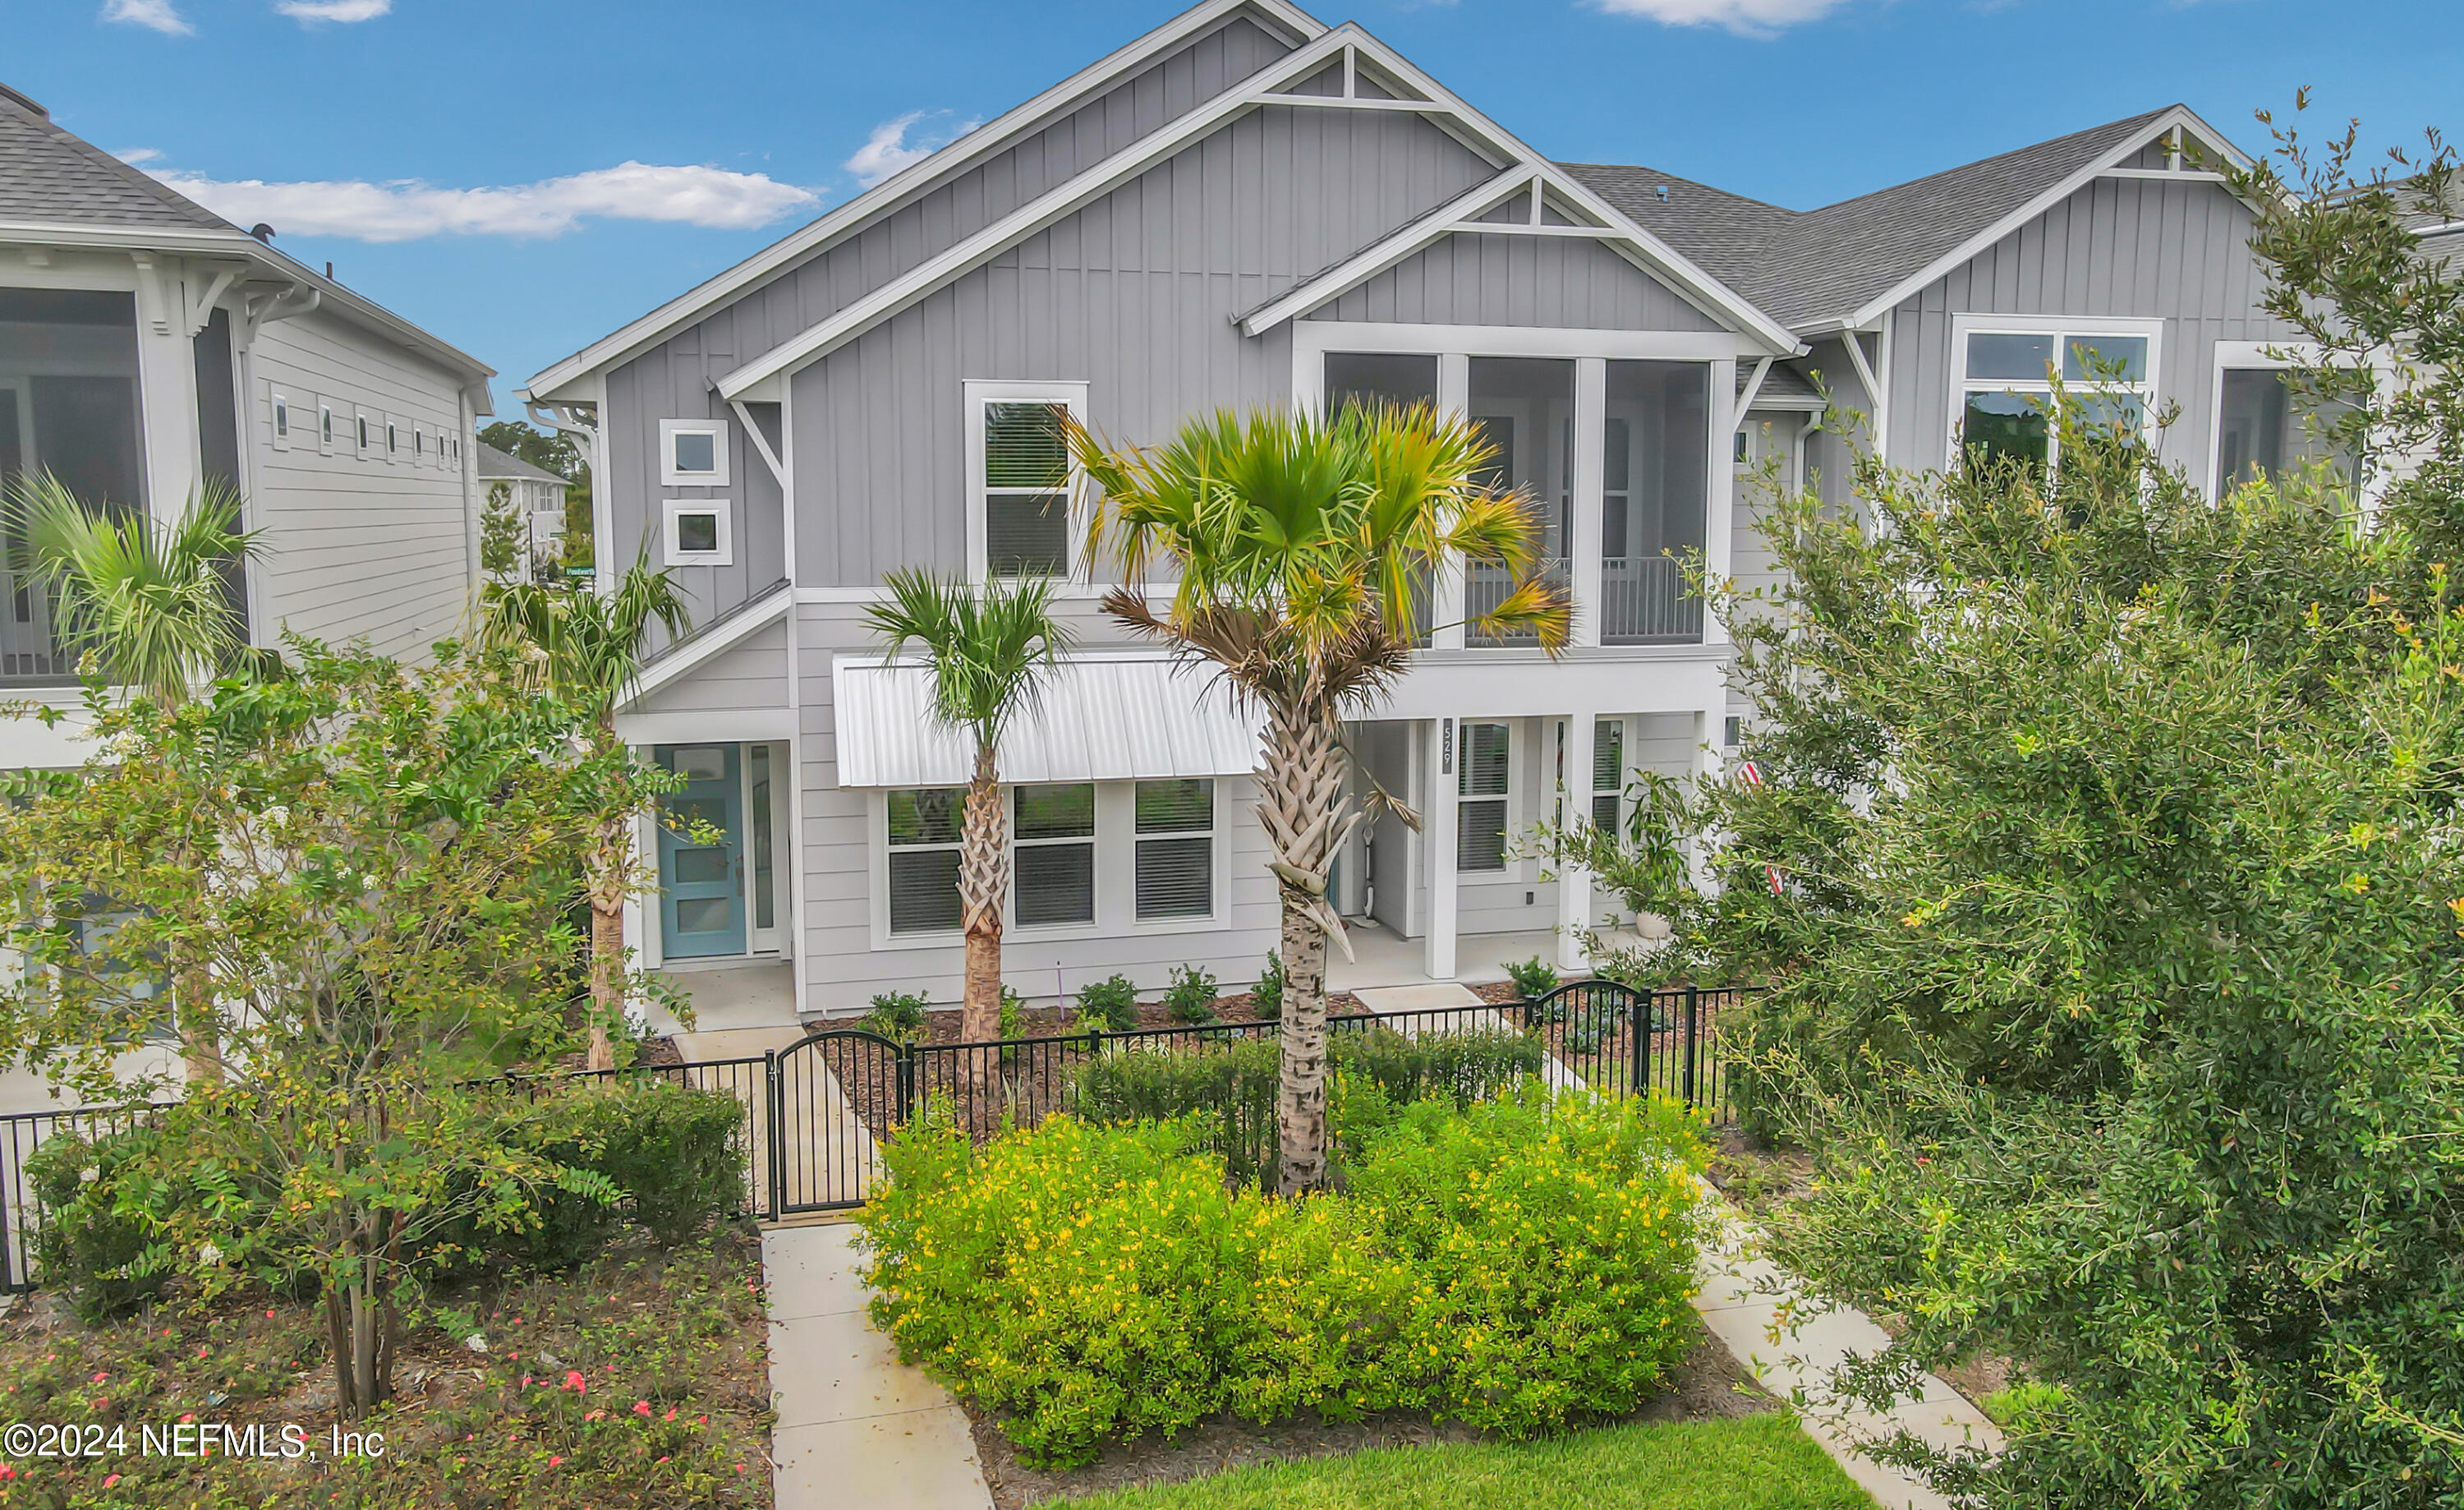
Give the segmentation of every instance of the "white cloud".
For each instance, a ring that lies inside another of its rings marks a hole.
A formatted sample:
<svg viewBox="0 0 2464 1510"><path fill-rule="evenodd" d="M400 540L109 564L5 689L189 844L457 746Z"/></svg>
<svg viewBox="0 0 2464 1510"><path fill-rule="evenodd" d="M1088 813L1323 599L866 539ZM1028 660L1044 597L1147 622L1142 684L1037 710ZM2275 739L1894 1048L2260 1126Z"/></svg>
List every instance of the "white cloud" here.
<svg viewBox="0 0 2464 1510"><path fill-rule="evenodd" d="M415 181L265 182L260 180L220 181L190 173L149 169L161 181L238 224L270 223L283 234L337 236L373 242L394 242L442 234L561 235L586 219L630 219L725 229L756 228L818 203L814 192L758 174L738 173L705 166L657 166L629 161L615 167L514 187L441 189Z"/></svg>
<svg viewBox="0 0 2464 1510"><path fill-rule="evenodd" d="M135 166L161 159L164 154L158 149L147 147L134 147L115 152L112 155L128 164Z"/></svg>
<svg viewBox="0 0 2464 1510"><path fill-rule="evenodd" d="M908 131L936 112L912 111L877 125L867 142L842 166L869 189L981 123L971 119L947 131L921 133L914 142L908 141Z"/></svg>
<svg viewBox="0 0 2464 1510"><path fill-rule="evenodd" d="M276 0L275 11L306 23L328 22L345 24L370 20L389 13L394 0Z"/></svg>
<svg viewBox="0 0 2464 1510"><path fill-rule="evenodd" d="M1789 26L1819 19L1843 4L1845 0L1592 0L1598 9L1611 13L1657 21L1666 25L1717 27L1746 36L1769 36Z"/></svg>
<svg viewBox="0 0 2464 1510"><path fill-rule="evenodd" d="M132 24L172 35L192 34L194 28L177 12L170 0L107 0L102 11L102 18L107 21Z"/></svg>

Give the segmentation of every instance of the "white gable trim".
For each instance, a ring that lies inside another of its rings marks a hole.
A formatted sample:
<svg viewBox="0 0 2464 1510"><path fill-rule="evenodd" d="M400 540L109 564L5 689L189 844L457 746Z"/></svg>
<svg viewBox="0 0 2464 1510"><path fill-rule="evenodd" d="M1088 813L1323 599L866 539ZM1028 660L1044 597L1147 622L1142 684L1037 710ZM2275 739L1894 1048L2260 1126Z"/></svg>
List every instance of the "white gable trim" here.
<svg viewBox="0 0 2464 1510"><path fill-rule="evenodd" d="M2098 179L2122 167L2123 158L2135 154L2152 141L2180 128L2219 145L2235 167L2248 167L2253 160L2185 106L2167 108L2145 132L2131 137L1949 252L1912 274L1844 319L1806 327L1807 334L1837 328L1868 328L1893 308L1954 268L1966 262ZM2167 173L2167 177L2191 178L2189 173Z"/></svg>
<svg viewBox="0 0 2464 1510"><path fill-rule="evenodd" d="M622 709L673 682L748 638L752 633L782 618L796 598L791 588L782 584L709 633L688 639L681 647L643 668L619 701Z"/></svg>
<svg viewBox="0 0 2464 1510"><path fill-rule="evenodd" d="M790 235L538 374L527 390L537 399L580 397L562 390L593 371L624 362L743 292L865 228L903 203L1008 147L1065 105L1109 87L1188 40L1244 11L1293 42L1306 44L1327 33L1327 26L1287 0L1207 0L903 170Z"/></svg>

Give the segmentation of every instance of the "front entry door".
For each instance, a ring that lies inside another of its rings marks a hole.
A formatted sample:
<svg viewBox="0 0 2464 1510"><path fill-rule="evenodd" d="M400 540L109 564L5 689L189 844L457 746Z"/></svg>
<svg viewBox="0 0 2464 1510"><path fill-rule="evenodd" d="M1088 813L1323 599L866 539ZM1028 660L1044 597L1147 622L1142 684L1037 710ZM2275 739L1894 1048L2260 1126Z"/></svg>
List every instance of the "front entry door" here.
<svg viewBox="0 0 2464 1510"><path fill-rule="evenodd" d="M743 954L747 942L742 840L744 831L738 744L656 746L657 764L686 778L683 788L661 798L658 840L664 957L675 959ZM719 843L705 843L693 831L705 825L719 832Z"/></svg>

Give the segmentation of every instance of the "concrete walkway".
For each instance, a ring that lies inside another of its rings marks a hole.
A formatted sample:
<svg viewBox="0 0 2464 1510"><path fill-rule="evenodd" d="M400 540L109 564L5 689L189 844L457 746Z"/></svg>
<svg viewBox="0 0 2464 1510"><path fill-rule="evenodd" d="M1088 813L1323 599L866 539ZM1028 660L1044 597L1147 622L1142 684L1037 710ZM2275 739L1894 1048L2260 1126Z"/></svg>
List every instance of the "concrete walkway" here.
<svg viewBox="0 0 2464 1510"><path fill-rule="evenodd" d="M892 1340L870 1325L853 1224L775 1227L762 1234L763 1265L769 1299L769 1354L773 1400L779 1414L773 1447L776 1510L990 1510L992 1502L965 1413L940 1386L898 1359Z"/></svg>
<svg viewBox="0 0 2464 1510"><path fill-rule="evenodd" d="M1924 1375L1917 1396L1883 1417L1834 1397L1829 1388L1831 1373L1852 1354L1870 1357L1889 1344L1887 1335L1861 1311L1844 1307L1782 1320L1783 1305L1812 1311L1795 1276L1758 1255L1759 1234L1708 1181L1699 1181L1710 1231L1699 1262L1694 1306L1708 1328L1767 1391L1786 1401L1802 1397L1799 1422L1806 1432L1886 1510L1948 1510L1948 1501L1928 1487L1863 1454L1859 1446L1906 1430L1935 1447L1980 1446L1998 1453L2002 1434L1974 1406L1940 1378ZM1365 988L1355 992L1368 1010L1382 1015L1478 1006L1481 998L1459 983ZM1510 1026L1501 1014L1488 1012L1445 1019L1447 1031ZM1552 1086L1581 1088L1584 1082L1552 1055L1544 1076ZM1409 1037L1436 1025L1405 1017L1397 1027Z"/></svg>

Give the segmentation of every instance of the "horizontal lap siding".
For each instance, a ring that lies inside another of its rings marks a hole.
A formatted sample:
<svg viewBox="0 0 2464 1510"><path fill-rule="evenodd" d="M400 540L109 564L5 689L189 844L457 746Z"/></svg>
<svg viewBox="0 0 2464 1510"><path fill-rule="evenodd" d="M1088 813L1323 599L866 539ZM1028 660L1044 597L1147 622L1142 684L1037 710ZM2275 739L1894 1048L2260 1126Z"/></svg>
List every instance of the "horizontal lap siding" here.
<svg viewBox="0 0 2464 1510"><path fill-rule="evenodd" d="M2299 335L2260 309L2267 278L2249 249L2252 212L2219 185L2101 178L1902 303L1893 314L1891 455L1904 464L1934 469L1947 462L1958 369L1951 334L1953 317L1962 313L2161 319L2167 322L2157 380L2157 404L2179 403L2180 417L2159 441L2165 461L2185 468L2199 486L2208 485L2212 426L2213 361L2217 342L2296 341Z"/></svg>
<svg viewBox="0 0 2464 1510"><path fill-rule="evenodd" d="M1289 402L1289 330L1243 338L1232 319L1485 176L1487 167L1436 128L1407 114L1268 108L1253 111L797 373L792 396L798 460L800 583L863 587L899 566L958 570L965 561L964 384L971 379L1086 381L1093 426L1114 441L1155 443L1196 412Z"/></svg>
<svg viewBox="0 0 2464 1510"><path fill-rule="evenodd" d="M852 607L805 605L800 611L801 729L803 871L800 948L809 1010L858 1012L881 990L922 990L942 1006L958 1000L964 976L961 945L873 950L869 903L875 879L869 847L868 794L837 786L830 663L834 652L872 647ZM1005 979L1029 998L1050 998L1058 986L1071 995L1094 980L1122 971L1147 991L1161 989L1173 966L1190 964L1210 970L1232 991L1254 980L1265 954L1275 946L1279 907L1249 783L1242 777L1222 796L1219 842L1229 842L1230 928L1178 933L1137 933L1067 941L1008 940L1004 949Z"/></svg>
<svg viewBox="0 0 2464 1510"><path fill-rule="evenodd" d="M786 628L782 621L756 632L746 640L640 700L631 711L652 713L781 709L788 705L788 664Z"/></svg>
<svg viewBox="0 0 2464 1510"><path fill-rule="evenodd" d="M657 543L663 498L725 496L735 504L737 540L732 567L686 567L677 572L702 620L742 602L786 574L781 492L711 382L798 335L833 313L1212 98L1287 52L1287 47L1245 19L1236 19L1057 120L984 164L903 206L827 251L752 291L608 374L605 411L609 502L620 566L645 539ZM659 421L664 418L726 419L732 425L729 489L668 489L659 481Z"/></svg>
<svg viewBox="0 0 2464 1510"><path fill-rule="evenodd" d="M1310 315L1314 320L1634 330L1712 331L1720 325L1629 260L1595 240L1582 238L1457 233L1387 270Z"/></svg>
<svg viewBox="0 0 2464 1510"><path fill-rule="evenodd" d="M383 654L418 659L435 640L461 632L471 590L471 520L460 471L412 458L412 425L436 439L462 432L458 378L352 326L313 314L266 324L248 355L245 442L251 453L250 523L262 531L265 553L258 574L265 601L252 605L252 616L270 633L282 629L338 644L358 641ZM382 411L400 427L402 448L392 461L358 455L349 426L355 407ZM279 389L290 401L292 442L287 451L274 448L271 394ZM320 455L314 427L320 398L337 411L334 455ZM472 439L462 436L463 467L473 465Z"/></svg>

